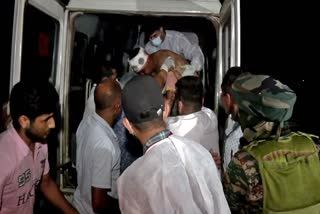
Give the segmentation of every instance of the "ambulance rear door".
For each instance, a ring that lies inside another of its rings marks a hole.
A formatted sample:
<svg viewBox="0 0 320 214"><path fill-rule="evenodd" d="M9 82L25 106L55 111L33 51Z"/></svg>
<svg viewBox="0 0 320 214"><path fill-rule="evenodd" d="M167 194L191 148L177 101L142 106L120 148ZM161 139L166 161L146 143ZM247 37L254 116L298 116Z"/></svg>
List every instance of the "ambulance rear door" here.
<svg viewBox="0 0 320 214"><path fill-rule="evenodd" d="M240 0L225 0L220 10L219 23L218 43L217 58L218 59L216 76L217 84L215 85L216 89L215 103L218 103L219 96L220 92L220 88L223 76L230 67L235 66L240 66L240 57L241 53L240 46L241 48L240 39L241 34L240 30L241 28L240 17ZM218 108L218 106L215 107Z"/></svg>
<svg viewBox="0 0 320 214"><path fill-rule="evenodd" d="M48 81L53 84L59 95L60 103L63 109L64 104L63 99L64 95L61 86L61 80L65 79L63 74L65 59L65 53L64 48L66 37L65 6L61 3L55 0L15 0L12 42L10 81L10 91L15 84L21 80L32 80L36 85L38 81ZM58 149L63 136L60 131L60 126L59 121L56 121L56 126L58 130L56 134L54 142L48 142L48 146L50 151L49 159L51 171L50 172L54 178L57 171L58 163L63 162L59 159L63 156L59 154Z"/></svg>

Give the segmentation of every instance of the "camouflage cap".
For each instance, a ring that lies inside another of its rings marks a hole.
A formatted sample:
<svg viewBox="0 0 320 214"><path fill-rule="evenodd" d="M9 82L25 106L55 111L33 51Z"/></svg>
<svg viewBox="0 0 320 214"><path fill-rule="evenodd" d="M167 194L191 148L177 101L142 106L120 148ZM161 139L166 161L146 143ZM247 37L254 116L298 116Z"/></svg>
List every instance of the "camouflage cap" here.
<svg viewBox="0 0 320 214"><path fill-rule="evenodd" d="M248 116L254 116L260 120L278 122L283 122L288 120L292 115L293 109L296 99L296 94L288 86L283 84L279 81L272 78L270 76L262 75L245 74L236 79L232 86L232 90L233 96L238 105L240 110L248 114Z"/></svg>

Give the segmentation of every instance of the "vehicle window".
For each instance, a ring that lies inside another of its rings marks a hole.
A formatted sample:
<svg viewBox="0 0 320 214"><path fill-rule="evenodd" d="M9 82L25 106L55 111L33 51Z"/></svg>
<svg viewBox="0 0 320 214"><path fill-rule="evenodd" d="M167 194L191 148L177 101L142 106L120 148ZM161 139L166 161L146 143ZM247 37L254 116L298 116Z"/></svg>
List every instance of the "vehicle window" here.
<svg viewBox="0 0 320 214"><path fill-rule="evenodd" d="M58 35L59 25L57 21L51 17L37 9L31 5L27 4L25 8L23 35L22 55L21 72L21 80L28 79L44 81L49 81L54 84L55 83L56 63L56 57L57 53L55 47L58 41Z"/></svg>
<svg viewBox="0 0 320 214"><path fill-rule="evenodd" d="M231 21L229 18L228 21L223 25L222 32L223 30L222 46L223 70L223 71L227 71L230 68L231 64L231 27Z"/></svg>

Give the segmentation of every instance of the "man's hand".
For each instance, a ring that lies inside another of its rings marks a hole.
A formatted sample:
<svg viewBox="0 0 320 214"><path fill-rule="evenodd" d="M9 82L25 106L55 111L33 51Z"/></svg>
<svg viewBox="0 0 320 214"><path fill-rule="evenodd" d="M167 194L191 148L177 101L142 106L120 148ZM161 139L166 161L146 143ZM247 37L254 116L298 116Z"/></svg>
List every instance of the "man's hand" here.
<svg viewBox="0 0 320 214"><path fill-rule="evenodd" d="M110 189L104 189L98 188L91 186L92 206L94 212L99 213L113 213L117 210L119 209L118 200L114 199L107 194Z"/></svg>
<svg viewBox="0 0 320 214"><path fill-rule="evenodd" d="M164 120L166 121L167 119L170 115L171 111L175 98L175 92L171 90L167 90L169 91L166 91L165 98L165 110L163 116Z"/></svg>
<svg viewBox="0 0 320 214"><path fill-rule="evenodd" d="M167 76L165 86L165 91L175 91L175 85L177 81L177 79L173 71L171 71L167 73Z"/></svg>
<svg viewBox="0 0 320 214"><path fill-rule="evenodd" d="M72 206L65 198L60 190L56 184L50 177L47 173L46 175L44 175L40 184L40 188L43 193L50 202L57 207L61 209L64 213L69 214L78 214L77 210L74 208Z"/></svg>
<svg viewBox="0 0 320 214"><path fill-rule="evenodd" d="M210 149L210 153L212 157L213 158L216 165L219 170L221 167L221 158L217 152L216 152L212 149Z"/></svg>

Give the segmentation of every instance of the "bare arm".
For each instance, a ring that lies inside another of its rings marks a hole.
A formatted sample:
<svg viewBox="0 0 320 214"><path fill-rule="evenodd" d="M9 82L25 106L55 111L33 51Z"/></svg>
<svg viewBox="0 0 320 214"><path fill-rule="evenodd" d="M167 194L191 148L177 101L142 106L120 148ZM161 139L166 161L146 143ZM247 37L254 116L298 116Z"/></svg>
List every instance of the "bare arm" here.
<svg viewBox="0 0 320 214"><path fill-rule="evenodd" d="M65 198L60 190L57 185L47 173L46 175L44 175L40 184L40 188L43 193L50 202L54 205L60 209L65 213L75 214L78 213L76 209L71 206L71 205Z"/></svg>
<svg viewBox="0 0 320 214"><path fill-rule="evenodd" d="M219 153L215 152L213 149L210 149L210 153L218 169L222 168L221 167L221 156L220 158Z"/></svg>
<svg viewBox="0 0 320 214"><path fill-rule="evenodd" d="M160 88L163 88L164 87L166 83L166 80L167 76L166 71L162 71L162 69L160 72L156 74L157 73L152 73L151 76L155 79L158 84L159 84Z"/></svg>
<svg viewBox="0 0 320 214"><path fill-rule="evenodd" d="M94 212L99 213L116 213L116 210L118 210L118 201L107 194L108 189L104 189L93 187L91 187L92 201L92 207Z"/></svg>

